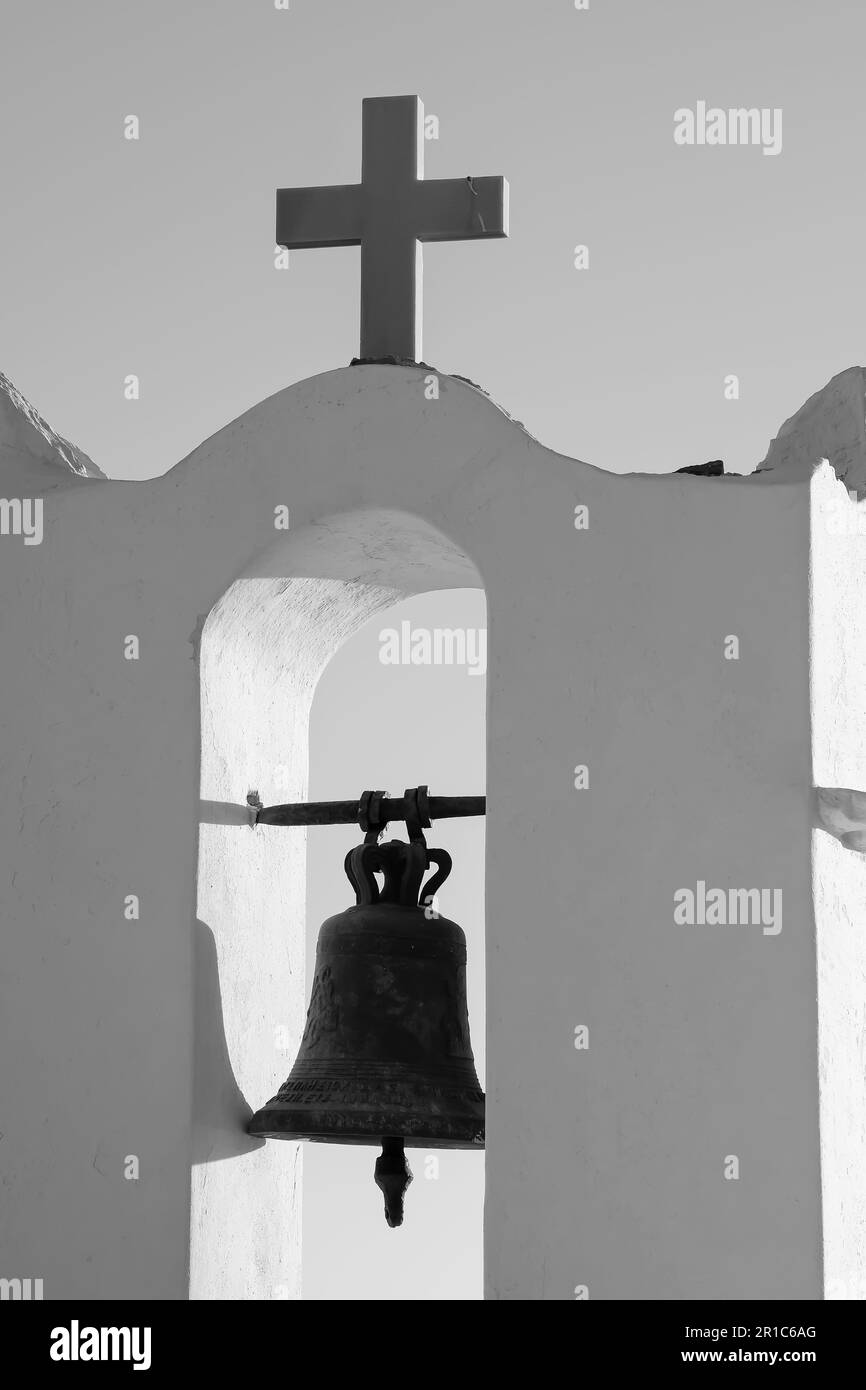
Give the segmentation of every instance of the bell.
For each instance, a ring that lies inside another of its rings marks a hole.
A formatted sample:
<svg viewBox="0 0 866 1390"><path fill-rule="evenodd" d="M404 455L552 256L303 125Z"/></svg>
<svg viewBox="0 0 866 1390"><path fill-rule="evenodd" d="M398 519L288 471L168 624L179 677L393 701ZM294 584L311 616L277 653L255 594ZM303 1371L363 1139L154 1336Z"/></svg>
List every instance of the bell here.
<svg viewBox="0 0 866 1390"><path fill-rule="evenodd" d="M307 1020L297 1059L280 1092L251 1118L249 1133L269 1138L383 1146L376 1164L376 1181L384 1195L388 1226L401 1225L403 1196L411 1178L404 1156L404 1144L421 1148L484 1149L484 1098L476 1073L469 1034L465 976L466 946L462 928L432 910L433 895L450 873L451 859L445 851L429 850L421 836L408 842L366 843L349 852L344 866L356 893L356 905L327 920L320 930ZM424 886L421 906L422 880L432 860L439 870ZM385 876L381 889L375 874Z"/></svg>

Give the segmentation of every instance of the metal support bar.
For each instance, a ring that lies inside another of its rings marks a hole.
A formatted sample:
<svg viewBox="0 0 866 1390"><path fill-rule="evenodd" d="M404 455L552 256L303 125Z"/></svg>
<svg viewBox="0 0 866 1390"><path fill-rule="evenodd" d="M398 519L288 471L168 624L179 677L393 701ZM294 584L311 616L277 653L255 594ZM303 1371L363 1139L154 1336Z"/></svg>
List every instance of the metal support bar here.
<svg viewBox="0 0 866 1390"><path fill-rule="evenodd" d="M379 828L383 829L391 821L405 821L417 813L417 802L411 797L388 798L383 796L375 804L368 795L365 802L364 798L347 801L284 804L258 809L254 823L287 826L342 824L359 824L363 812L369 814L373 804L377 805ZM485 796L443 797L428 796L426 802L427 813L431 821L481 815L486 814L486 800Z"/></svg>

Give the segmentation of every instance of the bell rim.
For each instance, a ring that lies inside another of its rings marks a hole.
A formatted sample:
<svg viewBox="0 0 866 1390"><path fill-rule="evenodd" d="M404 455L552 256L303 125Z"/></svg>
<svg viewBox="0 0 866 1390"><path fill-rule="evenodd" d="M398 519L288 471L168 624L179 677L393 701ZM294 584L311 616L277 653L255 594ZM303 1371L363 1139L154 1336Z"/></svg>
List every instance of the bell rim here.
<svg viewBox="0 0 866 1390"><path fill-rule="evenodd" d="M418 1135L367 1134L349 1135L324 1132L308 1133L285 1130L248 1129L248 1133L253 1137L291 1142L307 1142L348 1146L381 1147L384 1137L400 1137L406 1149L468 1151L484 1151L486 1147L485 1136L478 1139L454 1139L426 1137Z"/></svg>
<svg viewBox="0 0 866 1390"><path fill-rule="evenodd" d="M295 1109L272 1109L265 1107L251 1118L246 1129L250 1135L263 1138L357 1145L381 1145L384 1137L400 1137L407 1147L430 1148L484 1149L486 1136L484 1117L469 1115L444 1122L438 1133L434 1133L430 1116L417 1113L401 1115L370 1110L347 1117L344 1111L339 1128L334 1124L334 1115L325 1111L299 1111Z"/></svg>

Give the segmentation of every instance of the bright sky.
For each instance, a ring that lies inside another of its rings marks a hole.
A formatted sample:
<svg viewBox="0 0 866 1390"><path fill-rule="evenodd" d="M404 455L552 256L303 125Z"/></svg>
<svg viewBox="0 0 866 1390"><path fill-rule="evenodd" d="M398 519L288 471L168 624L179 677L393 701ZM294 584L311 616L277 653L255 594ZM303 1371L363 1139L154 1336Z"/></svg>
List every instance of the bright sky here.
<svg viewBox="0 0 866 1390"><path fill-rule="evenodd" d="M5 190L1 202L3 369L57 430L78 444L112 477L160 474L236 415L290 383L347 362L358 348L358 249L294 252L288 272L273 269L274 190L281 185L356 181L360 173L361 97L417 92L440 123L440 139L426 144L427 177L503 173L511 184L511 239L425 249L425 357L437 367L475 379L547 446L615 471L663 471L721 456L734 471L751 471L784 418L838 370L863 360L865 202L862 193L862 56L866 42L866 9L859 0L594 0L581 12L568 0L293 0L287 12L267 0L78 0L6 0L0 76ZM755 148L675 146L673 112L700 102L783 109L783 149L774 159ZM131 372L141 377L141 400L125 401L122 380ZM723 381L729 372L740 375L740 400L724 400ZM139 116L141 140L123 139L124 116ZM573 269L575 245L589 245L589 270Z"/></svg>

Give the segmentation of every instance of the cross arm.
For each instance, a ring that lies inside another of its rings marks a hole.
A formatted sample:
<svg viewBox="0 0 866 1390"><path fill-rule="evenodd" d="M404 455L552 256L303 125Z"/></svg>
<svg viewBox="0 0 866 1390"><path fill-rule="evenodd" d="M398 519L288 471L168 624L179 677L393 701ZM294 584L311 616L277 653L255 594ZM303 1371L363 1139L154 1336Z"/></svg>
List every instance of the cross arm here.
<svg viewBox="0 0 866 1390"><path fill-rule="evenodd" d="M509 212L509 187L506 179L496 176L487 177L418 181L414 191L419 230L416 234L418 240L424 242L460 240L508 236Z"/></svg>
<svg viewBox="0 0 866 1390"><path fill-rule="evenodd" d="M292 249L355 245L361 242L362 226L360 189L358 185L278 189L276 196L276 244Z"/></svg>

